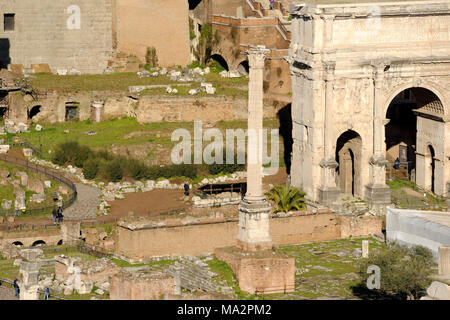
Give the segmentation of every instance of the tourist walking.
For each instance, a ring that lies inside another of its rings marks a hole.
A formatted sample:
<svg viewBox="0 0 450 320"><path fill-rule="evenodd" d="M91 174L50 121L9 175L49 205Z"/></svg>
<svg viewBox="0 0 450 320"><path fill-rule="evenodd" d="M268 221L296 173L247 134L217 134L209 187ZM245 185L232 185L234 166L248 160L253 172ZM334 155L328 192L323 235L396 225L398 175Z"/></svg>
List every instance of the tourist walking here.
<svg viewBox="0 0 450 320"><path fill-rule="evenodd" d="M56 224L57 220L57 212L58 214L56 207L54 207L52 211L52 215L54 224Z"/></svg>
<svg viewBox="0 0 450 320"><path fill-rule="evenodd" d="M270 9L273 10L274 8L274 1L276 0L270 0Z"/></svg>
<svg viewBox="0 0 450 320"><path fill-rule="evenodd" d="M397 169L398 171L399 167L400 162L398 157L397 157L394 163L394 167L396 171Z"/></svg>
<svg viewBox="0 0 450 320"><path fill-rule="evenodd" d="M16 277L13 283L13 285L15 292L15 297L19 297L20 290L18 282L18 280Z"/></svg>
<svg viewBox="0 0 450 320"><path fill-rule="evenodd" d="M45 289L44 296L44 300L49 300L50 296L50 290L47 286Z"/></svg>
<svg viewBox="0 0 450 320"><path fill-rule="evenodd" d="M61 205L58 209L57 214L57 219L58 223L64 222L63 221L63 211Z"/></svg>
<svg viewBox="0 0 450 320"><path fill-rule="evenodd" d="M189 196L189 185L186 181L184 184L184 194L185 196Z"/></svg>

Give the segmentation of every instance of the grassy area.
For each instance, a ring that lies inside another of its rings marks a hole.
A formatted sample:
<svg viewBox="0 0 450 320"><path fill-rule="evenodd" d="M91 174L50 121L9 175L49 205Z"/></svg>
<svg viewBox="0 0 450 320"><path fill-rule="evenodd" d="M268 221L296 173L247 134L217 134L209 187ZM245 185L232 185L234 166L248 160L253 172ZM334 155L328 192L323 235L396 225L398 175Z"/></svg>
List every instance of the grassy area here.
<svg viewBox="0 0 450 320"><path fill-rule="evenodd" d="M186 129L190 132L192 137L194 137L193 132L194 124L191 122L165 122L141 124L134 118L122 118L93 123L86 121L47 124L43 124L44 129L40 132L32 130L26 133L20 133L18 136L25 138L33 145L42 150L43 156L47 159L51 158L50 150L52 152L57 144L69 141L77 141L82 145L97 149L111 149L117 146L126 146L130 148L141 144L146 151L146 156L140 160L151 160L158 159L161 153L170 153L170 151L179 141L171 142L171 136L174 130L181 128ZM215 124L215 127L221 130L225 140L225 129L247 128L247 121L222 121ZM272 129L279 128L278 120L265 120L264 127L268 129ZM283 160L283 141L280 136L280 160ZM86 135L90 131L96 132L96 135ZM268 147L270 151L270 141Z"/></svg>
<svg viewBox="0 0 450 320"><path fill-rule="evenodd" d="M320 242L298 245L280 246L278 250L290 256L295 257L296 275L295 281L296 285L295 292L283 294L250 295L240 290L236 280L231 269L227 264L216 259L207 261L213 272L218 274L220 280L225 280L229 286L234 289L238 299L270 299L299 300L325 298L348 299L357 299L358 297L354 295L353 288L360 282L359 269L359 262L362 258L355 255L355 251L362 248L362 240L369 240L370 251L373 252L380 249L384 244L372 238L360 238L356 239L346 239L324 242Z"/></svg>
<svg viewBox="0 0 450 320"><path fill-rule="evenodd" d="M71 92L78 91L127 91L129 86L150 85L171 85L178 90L178 95L188 95L189 90L200 87L200 83L196 82L191 82L193 86L176 86L177 82L164 75L155 77L139 78L136 73L129 72L127 73L117 73L106 75L68 75L64 76L51 74L36 74L36 78L31 80L31 85L39 91L43 91L51 89ZM232 78L222 78L218 73L211 73L203 76L206 82L212 83L217 89L216 95L239 96L246 97L248 93L247 89L248 77ZM166 95L165 87L145 90L139 94L143 95ZM207 96L207 93L200 93L199 96Z"/></svg>
<svg viewBox="0 0 450 320"><path fill-rule="evenodd" d="M51 181L51 188L45 188L46 201L39 203L34 203L29 201L30 199L35 193L26 189L26 186L20 185L21 188L25 191L26 199L27 209L39 208L53 205L52 193L56 193L61 184L44 176L39 175L35 173L13 165L4 162L0 162L0 168L6 168L10 172L10 176L16 179L20 180L18 176L17 177L17 172L24 172L28 175L28 179L38 179L42 181ZM6 184L0 184L0 201L7 200L14 201L14 186L8 183ZM19 218L25 218L28 216L19 216ZM65 200L68 196L64 196Z"/></svg>
<svg viewBox="0 0 450 320"><path fill-rule="evenodd" d="M439 198L432 194L423 190L416 185L412 182L408 180L394 179L385 183L390 187L392 200L398 208L416 208L436 210L438 211L447 209L448 205L443 199ZM406 189L411 189L417 193L408 193Z"/></svg>

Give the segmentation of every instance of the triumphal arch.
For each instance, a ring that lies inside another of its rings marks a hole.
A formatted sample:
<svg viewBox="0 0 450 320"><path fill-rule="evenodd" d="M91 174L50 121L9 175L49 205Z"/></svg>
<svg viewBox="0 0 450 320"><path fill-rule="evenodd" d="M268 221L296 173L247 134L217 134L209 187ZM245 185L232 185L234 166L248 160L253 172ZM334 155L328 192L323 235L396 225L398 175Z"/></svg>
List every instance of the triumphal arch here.
<svg viewBox="0 0 450 320"><path fill-rule="evenodd" d="M418 185L439 195L448 195L450 185L450 0L378 2L355 4L320 4L321 0L315 0L314 4L294 3L291 7L293 38L288 59L291 66L293 93L292 113L293 127L293 147L291 171L291 183L303 189L311 199L326 204L338 203L344 195L364 198L374 210L390 203L390 193L386 183L386 168L392 165L397 157L404 162Z"/></svg>

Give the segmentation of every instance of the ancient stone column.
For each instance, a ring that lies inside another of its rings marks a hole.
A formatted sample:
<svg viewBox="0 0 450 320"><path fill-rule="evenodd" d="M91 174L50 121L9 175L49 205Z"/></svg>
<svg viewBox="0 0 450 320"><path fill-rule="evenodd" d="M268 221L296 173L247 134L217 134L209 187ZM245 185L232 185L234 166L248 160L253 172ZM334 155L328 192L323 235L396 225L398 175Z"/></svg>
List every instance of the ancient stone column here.
<svg viewBox="0 0 450 320"><path fill-rule="evenodd" d="M250 69L249 76L248 122L248 129L249 135L247 151L247 192L244 198L239 205L239 224L238 245L242 250L249 251L263 250L272 248L272 243L269 231L269 223L271 208L270 204L266 200L262 191L262 135L263 113L263 78L265 55L270 51L263 46L258 46L247 51Z"/></svg>
<svg viewBox="0 0 450 320"><path fill-rule="evenodd" d="M378 214L382 214L385 210L385 206L391 202L390 195L390 190L386 183L386 166L389 164L385 157L383 145L384 143L384 121L385 115L383 115L383 99L382 86L384 78L385 67L385 63L383 63L374 65L374 92L373 115L373 154L370 160L371 170L371 180L370 184L366 186L366 199L369 203L370 209Z"/></svg>
<svg viewBox="0 0 450 320"><path fill-rule="evenodd" d="M104 100L94 100L94 101L91 106L92 106L91 115L91 121L95 122L96 123L100 122L102 117L101 118L104 105Z"/></svg>
<svg viewBox="0 0 450 320"><path fill-rule="evenodd" d="M39 249L24 249L26 250L21 250L20 254L22 258L20 265L19 274L20 300L39 300L38 285L39 271L40 265L39 258L43 253L43 251Z"/></svg>
<svg viewBox="0 0 450 320"><path fill-rule="evenodd" d="M448 276L450 277L450 246L443 246L438 248L438 261L439 275Z"/></svg>
<svg viewBox="0 0 450 320"><path fill-rule="evenodd" d="M335 159L333 146L334 138L332 129L333 127L333 114L332 116L333 107L334 73L335 67L335 63L328 63L324 65L325 93L324 124L324 158L320 161L321 173L321 185L319 188L319 202L323 204L330 205L340 200L340 189L336 187L335 172L338 165Z"/></svg>
<svg viewBox="0 0 450 320"><path fill-rule="evenodd" d="M80 237L80 222L72 222L66 221L68 222L63 222L60 224L61 228L61 236L64 244L70 244L75 245L78 241Z"/></svg>

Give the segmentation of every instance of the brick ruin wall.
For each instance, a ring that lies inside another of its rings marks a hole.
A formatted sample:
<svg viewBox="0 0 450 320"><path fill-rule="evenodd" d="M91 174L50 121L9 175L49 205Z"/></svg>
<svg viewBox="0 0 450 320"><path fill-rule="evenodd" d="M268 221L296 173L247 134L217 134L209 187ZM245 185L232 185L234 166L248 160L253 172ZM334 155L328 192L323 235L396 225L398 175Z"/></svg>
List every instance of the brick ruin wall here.
<svg viewBox="0 0 450 320"><path fill-rule="evenodd" d="M211 221L206 221L193 225L173 225L169 227L151 228L132 231L124 227L118 226L115 244L115 252L136 259L145 259L153 257L162 256L199 255L203 253L214 252L215 248L231 246L235 245L238 230L237 219L215 219ZM270 225L272 238L275 245L299 244L314 241L322 241L333 240L355 236L361 236L380 233L382 229L381 219L368 217L363 218L351 217L343 217L333 213L312 214L308 213L289 217L271 219Z"/></svg>
<svg viewBox="0 0 450 320"><path fill-rule="evenodd" d="M15 106L10 111L9 119L17 123L27 123L27 112L36 106L40 106L40 112L32 118L33 122L65 122L66 102L79 102L78 115L80 121L92 119L94 110L91 106L94 100L104 99L105 103L103 109L101 119L105 120L123 117L136 117L139 122L143 123L167 121L174 122L187 122L197 120L214 123L218 121L247 120L247 98L219 96L211 97L186 97L142 96L138 98L133 98L122 92L102 91L94 91L92 92L58 93L49 94L44 98L34 101L19 93L9 93L9 104ZM264 114L266 118L276 118L278 110L283 106L267 100L264 105Z"/></svg>

